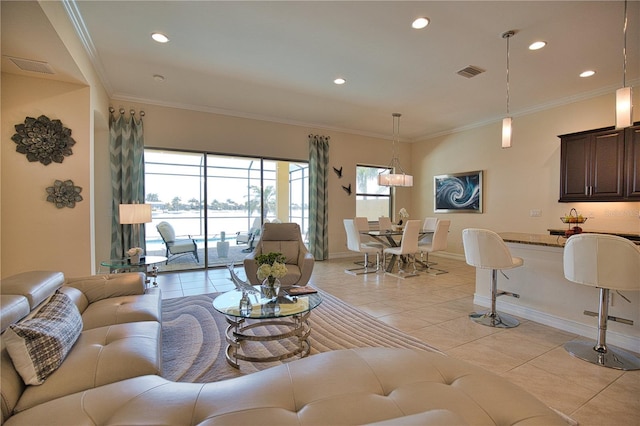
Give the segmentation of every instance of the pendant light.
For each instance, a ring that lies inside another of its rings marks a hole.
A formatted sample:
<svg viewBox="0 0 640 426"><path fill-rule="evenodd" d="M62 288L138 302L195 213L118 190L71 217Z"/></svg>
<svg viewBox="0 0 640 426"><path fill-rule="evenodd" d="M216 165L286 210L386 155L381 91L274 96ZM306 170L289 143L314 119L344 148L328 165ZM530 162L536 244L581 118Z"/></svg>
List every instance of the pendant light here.
<svg viewBox="0 0 640 426"><path fill-rule="evenodd" d="M632 126L632 87L626 87L626 69L627 65L626 44L627 39L626 35L627 31L627 1L625 0L624 5L623 39L623 87L616 91L616 128L620 129Z"/></svg>
<svg viewBox="0 0 640 426"><path fill-rule="evenodd" d="M512 29L501 34L502 38L506 39L506 112L507 116L503 119L502 126L502 148L511 148L512 124L512 119L509 114L510 114L509 106L510 102L509 79L509 73L510 69L509 64L509 56L510 50L509 39L516 34Z"/></svg>
<svg viewBox="0 0 640 426"><path fill-rule="evenodd" d="M413 176L406 174L401 166L398 158L399 142L399 122L401 115L400 113L392 113L393 121L393 130L392 153L392 159L389 165L388 164L389 173L383 172L378 175L378 183L380 186L399 187L413 187Z"/></svg>

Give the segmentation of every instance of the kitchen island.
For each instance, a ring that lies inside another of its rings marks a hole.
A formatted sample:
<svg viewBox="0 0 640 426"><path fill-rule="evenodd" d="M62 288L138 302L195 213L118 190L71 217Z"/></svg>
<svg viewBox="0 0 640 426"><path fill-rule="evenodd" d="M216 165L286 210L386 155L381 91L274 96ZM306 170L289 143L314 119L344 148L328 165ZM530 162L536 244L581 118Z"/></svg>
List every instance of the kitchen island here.
<svg viewBox="0 0 640 426"><path fill-rule="evenodd" d="M498 298L497 310L530 320L595 340L597 336L597 317L584 315L584 310L598 313L599 293L598 289L574 283L564 278L563 263L563 252L566 238L554 235L505 232L499 234L510 248L512 256L524 258L524 266L504 271L509 279L498 273L498 289L520 294L520 299L505 296ZM608 323L607 340L609 344L640 353L640 292L625 292L624 296L631 301L631 304L612 291L609 311L609 315L634 321L632 326L612 321ZM476 286L474 303L486 307L490 306L490 283L491 271L477 268L476 273Z"/></svg>

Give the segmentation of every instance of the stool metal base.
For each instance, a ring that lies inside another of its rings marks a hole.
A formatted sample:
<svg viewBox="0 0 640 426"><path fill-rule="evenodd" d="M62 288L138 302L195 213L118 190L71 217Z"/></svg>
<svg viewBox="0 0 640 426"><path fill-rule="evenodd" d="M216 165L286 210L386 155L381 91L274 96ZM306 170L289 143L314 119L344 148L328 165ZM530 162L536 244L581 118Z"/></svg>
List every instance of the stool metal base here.
<svg viewBox="0 0 640 426"><path fill-rule="evenodd" d="M487 311L480 313L475 312L470 314L469 317L472 321L485 326L500 328L513 328L519 326L519 321L514 317L510 315L496 312Z"/></svg>
<svg viewBox="0 0 640 426"><path fill-rule="evenodd" d="M571 341L564 345L565 350L573 356L594 364L610 368L627 371L640 369L640 359L631 353L619 348L614 348L607 346L605 352L595 351L596 341Z"/></svg>

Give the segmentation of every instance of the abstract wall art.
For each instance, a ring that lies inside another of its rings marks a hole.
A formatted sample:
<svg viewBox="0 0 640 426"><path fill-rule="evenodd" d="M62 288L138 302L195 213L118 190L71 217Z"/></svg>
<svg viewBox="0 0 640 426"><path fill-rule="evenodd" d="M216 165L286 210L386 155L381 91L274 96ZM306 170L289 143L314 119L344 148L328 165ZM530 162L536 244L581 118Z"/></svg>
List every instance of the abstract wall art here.
<svg viewBox="0 0 640 426"><path fill-rule="evenodd" d="M434 176L434 196L435 194L434 209L434 213L456 213L460 212L475 213L482 213L483 209L482 200L482 185L483 171L473 171L471 172L458 173Z"/></svg>

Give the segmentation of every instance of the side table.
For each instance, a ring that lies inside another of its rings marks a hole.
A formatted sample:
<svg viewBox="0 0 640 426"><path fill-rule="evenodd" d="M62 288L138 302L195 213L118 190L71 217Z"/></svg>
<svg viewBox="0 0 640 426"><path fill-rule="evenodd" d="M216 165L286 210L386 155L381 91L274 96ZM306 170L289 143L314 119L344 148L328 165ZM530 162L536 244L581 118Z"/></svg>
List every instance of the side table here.
<svg viewBox="0 0 640 426"><path fill-rule="evenodd" d="M109 268L109 273L117 273L137 271L144 272L146 277L145 283L147 284L151 283L149 277L153 277L153 286L157 287L158 264L162 263L167 261L167 257L161 256L146 256L137 263L129 263L129 259L113 259L101 262L100 265Z"/></svg>

